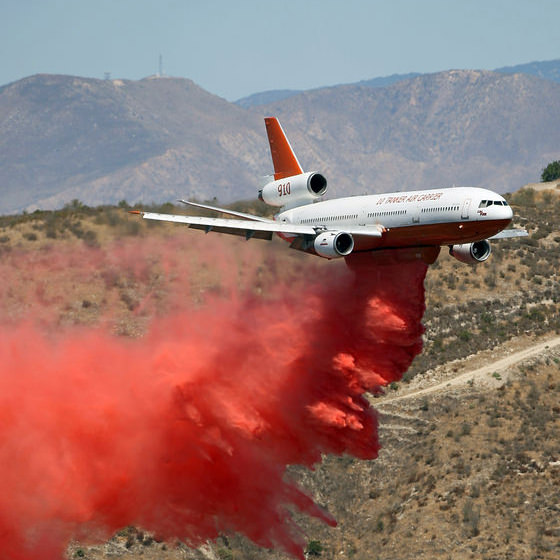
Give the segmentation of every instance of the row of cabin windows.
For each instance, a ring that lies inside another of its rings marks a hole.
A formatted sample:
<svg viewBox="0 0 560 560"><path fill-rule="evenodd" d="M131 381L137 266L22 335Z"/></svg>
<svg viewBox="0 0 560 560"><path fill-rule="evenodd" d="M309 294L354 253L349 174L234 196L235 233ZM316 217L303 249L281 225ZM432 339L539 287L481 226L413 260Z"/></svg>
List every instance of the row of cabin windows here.
<svg viewBox="0 0 560 560"><path fill-rule="evenodd" d="M424 208L420 211L423 213L426 213L444 211L457 211L459 210L459 206L451 206L447 207L428 208Z"/></svg>
<svg viewBox="0 0 560 560"><path fill-rule="evenodd" d="M368 213L368 217L370 218L384 216L403 215L407 213L407 211L405 210L394 210L396 211L392 211L376 212Z"/></svg>
<svg viewBox="0 0 560 560"><path fill-rule="evenodd" d="M492 205L504 206L508 206L508 204L505 200L503 201L493 200L495 201L489 200L482 200L479 205L479 208L485 208Z"/></svg>
<svg viewBox="0 0 560 560"><path fill-rule="evenodd" d="M311 223L319 223L337 221L347 220L352 219L357 219L359 214L351 214L353 215L332 216L316 218L303 219L301 222L302 224Z"/></svg>
<svg viewBox="0 0 560 560"><path fill-rule="evenodd" d="M310 218L301 220L301 224L313 223L317 223L357 219L359 214L354 214L352 215L332 216L316 218ZM372 212L368 213L368 218L373 218L377 217L401 215L406 215L408 210L396 210L394 211ZM445 211L458 211L460 207L457 205L455 206L427 208L422 208L421 213L427 213ZM482 203L497 204L500 202L498 201L482 201Z"/></svg>

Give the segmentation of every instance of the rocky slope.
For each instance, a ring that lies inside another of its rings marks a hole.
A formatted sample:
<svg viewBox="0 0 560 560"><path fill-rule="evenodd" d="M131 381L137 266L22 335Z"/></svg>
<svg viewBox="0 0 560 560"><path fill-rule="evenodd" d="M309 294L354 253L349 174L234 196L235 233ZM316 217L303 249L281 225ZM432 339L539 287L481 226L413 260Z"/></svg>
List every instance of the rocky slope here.
<svg viewBox="0 0 560 560"><path fill-rule="evenodd" d="M421 76L385 87L341 86L306 92L278 102L246 110L206 92L189 80L166 78L131 81L89 79L64 76L37 75L0 88L0 213L59 207L76 198L91 205L121 201L164 202L186 197L227 201L255 198L260 177L272 171L262 116L278 115L305 169L322 171L328 178L332 195L457 185L480 185L510 192L538 178L543 167L558 157L557 148L560 143L560 84L528 76L472 71L453 71Z"/></svg>

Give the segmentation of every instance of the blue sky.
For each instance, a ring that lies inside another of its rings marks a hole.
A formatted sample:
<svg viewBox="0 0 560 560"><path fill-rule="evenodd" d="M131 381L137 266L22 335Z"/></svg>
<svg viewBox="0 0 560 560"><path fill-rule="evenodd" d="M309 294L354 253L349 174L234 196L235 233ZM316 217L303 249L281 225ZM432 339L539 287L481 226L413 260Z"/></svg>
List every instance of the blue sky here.
<svg viewBox="0 0 560 560"><path fill-rule="evenodd" d="M556 0L273 0L1 0L0 39L0 85L37 73L58 73L101 78L109 71L112 78L140 79L157 72L160 53L165 74L189 78L211 92L231 100L260 91L275 89L305 89L406 72L432 72L454 68L490 69L527 62L560 58L560 1Z"/></svg>

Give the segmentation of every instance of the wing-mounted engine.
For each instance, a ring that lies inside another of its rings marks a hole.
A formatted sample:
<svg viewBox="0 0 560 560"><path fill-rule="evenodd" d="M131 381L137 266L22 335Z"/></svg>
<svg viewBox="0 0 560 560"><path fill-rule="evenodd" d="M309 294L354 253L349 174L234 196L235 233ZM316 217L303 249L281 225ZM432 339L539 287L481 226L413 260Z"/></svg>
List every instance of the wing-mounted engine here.
<svg viewBox="0 0 560 560"><path fill-rule="evenodd" d="M308 172L269 182L259 192L259 199L269 205L278 207L282 207L286 206L291 207L312 202L323 195L324 195L327 189L327 181L325 177L319 173L313 172Z"/></svg>
<svg viewBox="0 0 560 560"><path fill-rule="evenodd" d="M487 260L491 253L491 247L488 239L475 242L450 246L449 250L449 254L461 262L469 264L476 264Z"/></svg>
<svg viewBox="0 0 560 560"><path fill-rule="evenodd" d="M344 257L349 255L354 250L354 241L351 233L328 231L318 234L314 241L314 248L316 253L320 256L329 259Z"/></svg>

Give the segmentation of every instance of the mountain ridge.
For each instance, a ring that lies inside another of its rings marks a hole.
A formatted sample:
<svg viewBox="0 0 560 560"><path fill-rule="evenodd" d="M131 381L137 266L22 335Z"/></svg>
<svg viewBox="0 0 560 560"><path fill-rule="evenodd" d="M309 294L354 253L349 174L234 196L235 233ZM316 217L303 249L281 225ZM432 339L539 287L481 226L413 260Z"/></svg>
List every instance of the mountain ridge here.
<svg viewBox="0 0 560 560"><path fill-rule="evenodd" d="M322 170L337 158L337 141L345 144L345 165L343 174L333 168L332 177L343 190L352 190L351 183L358 184L373 180L384 190L403 190L456 184L467 185L484 185L503 191L511 191L533 180L547 162L554 158L560 137L557 132L554 106L559 101L560 85L528 76L498 74L486 71L459 70L421 76L383 88L370 88L362 86L339 86L310 92L253 110L274 114L296 127L292 144L298 146L303 160L318 162Z"/></svg>
<svg viewBox="0 0 560 560"><path fill-rule="evenodd" d="M206 91L190 80L180 78L149 78L139 81L109 80L38 74L0 88L0 212L56 208L76 198L89 205L126 201L164 202L180 198L235 200L254 198L258 189L258 178L272 170L262 116L278 115L304 168L324 172L330 183L329 197L457 184L486 186L509 192L538 179L541 168L557 157L557 147L560 143L560 120L555 109L560 102L560 84L528 76L478 71L457 70L416 77L384 87L373 88L363 85L335 86L312 91L246 110Z"/></svg>
<svg viewBox="0 0 560 560"><path fill-rule="evenodd" d="M501 67L490 71L494 72L509 74L521 73L530 75L556 82L560 82L560 59L548 61L538 61L511 66ZM244 108L248 108L260 105L263 105L282 100L301 93L313 90L269 90L251 94L235 101L236 104ZM368 79L350 83L336 84L333 86L323 86L315 89L321 89L343 85L361 85L371 87L386 87L395 83L408 80L419 76L432 74L441 72L427 73L409 72L411 73L395 74Z"/></svg>

